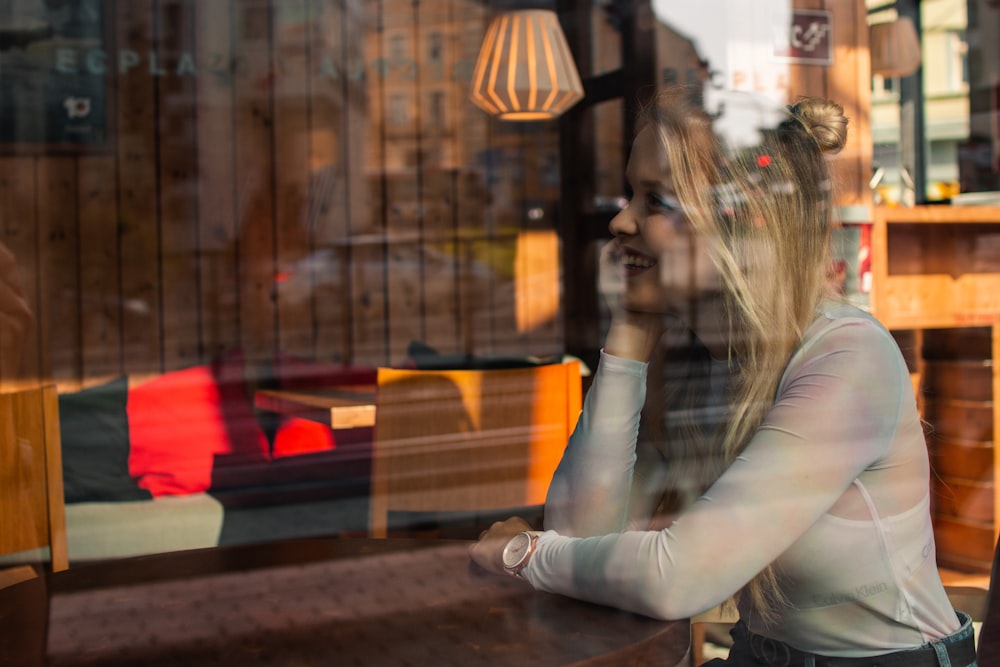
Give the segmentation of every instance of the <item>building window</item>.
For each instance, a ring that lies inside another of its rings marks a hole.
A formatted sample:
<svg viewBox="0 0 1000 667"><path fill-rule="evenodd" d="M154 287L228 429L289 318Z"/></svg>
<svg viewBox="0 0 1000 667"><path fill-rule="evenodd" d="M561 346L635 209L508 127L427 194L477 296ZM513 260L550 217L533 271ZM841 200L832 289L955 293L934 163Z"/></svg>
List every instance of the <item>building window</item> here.
<svg viewBox="0 0 1000 667"><path fill-rule="evenodd" d="M872 77L872 92L874 100L890 100L898 97L897 85L895 77L885 77L881 75L875 74Z"/></svg>
<svg viewBox="0 0 1000 667"><path fill-rule="evenodd" d="M392 93L389 98L388 119L391 126L399 126L406 125L410 120L410 108L408 96L404 93Z"/></svg>
<svg viewBox="0 0 1000 667"><path fill-rule="evenodd" d="M428 35L427 57L430 62L435 63L441 62L443 53L443 42L442 33L434 32Z"/></svg>
<svg viewBox="0 0 1000 667"><path fill-rule="evenodd" d="M446 94L442 91L432 91L429 96L428 111L428 122L432 127L442 128L446 126Z"/></svg>
<svg viewBox="0 0 1000 667"><path fill-rule="evenodd" d="M406 39L403 35L397 34L389 36L389 47L390 61L397 62L406 57Z"/></svg>
<svg viewBox="0 0 1000 667"><path fill-rule="evenodd" d="M946 77L947 92L968 92L969 79L968 45L964 30L950 30L946 36L947 51L945 55Z"/></svg>

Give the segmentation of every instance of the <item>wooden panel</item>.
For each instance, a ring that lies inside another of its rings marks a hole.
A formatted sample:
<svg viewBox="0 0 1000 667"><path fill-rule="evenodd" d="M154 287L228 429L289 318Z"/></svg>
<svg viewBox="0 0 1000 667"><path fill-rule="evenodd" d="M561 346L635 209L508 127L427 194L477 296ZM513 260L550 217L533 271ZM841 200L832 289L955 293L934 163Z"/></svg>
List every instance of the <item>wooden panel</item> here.
<svg viewBox="0 0 1000 667"><path fill-rule="evenodd" d="M308 34L309 67L307 72L310 95L310 122L309 159L311 174L307 220L313 236L313 244L320 257L330 258L321 268L314 290L315 299L313 349L317 358L346 362L354 360L350 322L352 318L348 238L354 227L361 227L351 218L363 209L364 199L358 199L357 186L364 187L363 148L364 124L359 122L354 107L363 115L364 93L352 72L352 63L360 62L363 52L362 8L317 0L308 0L308 16L314 27Z"/></svg>
<svg viewBox="0 0 1000 667"><path fill-rule="evenodd" d="M941 517L934 517L934 528L938 565L962 570L989 571L992 564L995 541L993 527L989 524L984 524Z"/></svg>
<svg viewBox="0 0 1000 667"><path fill-rule="evenodd" d="M872 259L873 281L871 302L874 314L890 328L920 328L962 326L984 326L1000 320L1000 267L994 253L1000 219L1000 207L940 207L926 206L901 209L877 207L872 239Z"/></svg>
<svg viewBox="0 0 1000 667"><path fill-rule="evenodd" d="M352 307L353 347L355 363L378 366L388 356L387 317L387 303L385 291L384 252L383 246L377 239L369 243L352 242L350 249L351 267Z"/></svg>
<svg viewBox="0 0 1000 667"><path fill-rule="evenodd" d="M0 157L0 242L4 243L19 265L19 273L25 299L36 317L40 310L41 287L39 283L36 193L37 189L34 157ZM3 369L0 378L3 389L11 390L35 385L41 369L41 353L36 335L29 335L23 340L20 368Z"/></svg>
<svg viewBox="0 0 1000 667"><path fill-rule="evenodd" d="M232 0L201 0L195 4L195 24L196 54L207 66L207 70L197 77L197 114L196 118L197 156L197 208L200 255L199 301L202 311L202 341L206 355L211 357L225 350L238 346L240 341L238 301L239 287L236 264L237 222L235 218L238 185L235 179L234 164L235 146L233 69L235 65L232 41Z"/></svg>
<svg viewBox="0 0 1000 667"><path fill-rule="evenodd" d="M386 257L389 348L389 363L397 363L404 358L408 344L413 340L426 340L426 308L424 277L423 238L426 202L424 198L422 169L424 145L420 133L420 86L417 63L420 59L416 37L419 24L419 6L383 1L382 18L383 27L381 53L386 65L383 124L386 135L385 162L382 166L390 176L386 182L385 227L389 245Z"/></svg>
<svg viewBox="0 0 1000 667"><path fill-rule="evenodd" d="M977 401L990 401L992 397L993 363L990 358L980 360L956 360L952 361L936 360L928 360L924 367L924 390L929 398L937 397Z"/></svg>
<svg viewBox="0 0 1000 667"><path fill-rule="evenodd" d="M541 504L580 409L580 374L578 362L522 369L475 371L417 371L379 368L376 408L375 443L373 453L370 533L377 537L385 536L387 515L390 510L468 512Z"/></svg>
<svg viewBox="0 0 1000 667"><path fill-rule="evenodd" d="M869 212L864 221L871 222L872 194L868 184L872 171L873 151L870 120L871 104L871 77L866 4L861 0L826 0L826 9L832 12L834 63L827 71L827 96L841 103L849 120L847 143L839 153L831 158L831 168L835 186L836 200L839 206L866 206Z"/></svg>
<svg viewBox="0 0 1000 667"><path fill-rule="evenodd" d="M121 298L126 306L122 313L122 353L126 371L134 375L162 371L162 322L159 277L160 263L158 193L156 149L156 96L154 80L143 65L140 54L148 55L153 49L153 0L131 0L115 4L117 21L116 30L117 43L122 52L119 74L116 78L117 92L117 171L121 258Z"/></svg>
<svg viewBox="0 0 1000 667"><path fill-rule="evenodd" d="M37 180L39 191L46 195L38 197L38 232L42 242L39 249L39 264L43 278L43 295L36 321L39 344L42 355L42 378L56 380L61 391L72 391L81 387L82 352L83 346L80 327L83 292L80 285L81 245L77 214L78 186L76 161L69 157L42 157L37 160Z"/></svg>
<svg viewBox="0 0 1000 667"><path fill-rule="evenodd" d="M950 360L970 360L975 362L992 358L991 327L965 327L959 328L934 329L923 332L922 353L924 358L929 361L937 359Z"/></svg>
<svg viewBox="0 0 1000 667"><path fill-rule="evenodd" d="M993 461L993 440L979 441L966 441L938 436L931 436L930 443L932 471L938 475L969 480L990 481L994 480Z"/></svg>
<svg viewBox="0 0 1000 667"><path fill-rule="evenodd" d="M279 279L276 284L278 327L276 345L284 352L310 358L313 353L315 294L315 284L322 269L309 261L314 247L313 222L310 218L312 199L310 164L312 141L312 101L309 87L310 53L309 34L314 27L308 17L306 0L284 0L276 5L273 15L274 45L272 52L274 111L273 136L274 158L275 237Z"/></svg>
<svg viewBox="0 0 1000 667"><path fill-rule="evenodd" d="M991 358L994 362L993 369L993 401L994 405L993 418L993 446L994 484L1000 477L1000 456L997 452L1000 447L1000 404L1000 366L996 363L1000 358L1000 324L995 324L991 329ZM993 539L995 545L1000 538L1000 521L995 520L993 526ZM994 494L994 517L1000 518L1000 494Z"/></svg>
<svg viewBox="0 0 1000 667"><path fill-rule="evenodd" d="M989 401L972 401L941 399L926 399L924 403L926 419L931 422L935 433L943 437L969 441L984 441L993 439L993 403Z"/></svg>
<svg viewBox="0 0 1000 667"><path fill-rule="evenodd" d="M936 517L952 517L980 523L993 524L994 484L991 482L971 481L957 478L934 478L932 485L933 501Z"/></svg>
<svg viewBox="0 0 1000 667"><path fill-rule="evenodd" d="M113 156L88 156L80 158L78 170L80 248L80 290L85 297L83 301L81 340L82 349L81 370L83 378L104 378L122 373L121 342L121 330L122 301L120 291L120 271L114 160Z"/></svg>
<svg viewBox="0 0 1000 667"><path fill-rule="evenodd" d="M197 152L195 126L196 76L182 75L183 55L195 52L194 0L159 0L155 17L162 74L157 76L157 95L162 102L158 110L161 236L161 275L163 350L164 368L168 370L189 367L202 361L201 330L201 305L199 299L199 240L197 203L193 194L196 190Z"/></svg>
<svg viewBox="0 0 1000 667"><path fill-rule="evenodd" d="M481 222L485 212L489 210L489 195L477 171L462 171L455 177L454 206L456 244L458 256L466 267L476 260L475 248L484 246L484 241L476 240L482 232L468 228L470 221ZM488 319L476 317L476 313L484 313L492 295L491 285L460 279L458 286L456 316L459 335L459 351L470 355L475 353L478 343L482 344L481 331L489 332ZM482 118L476 119L477 135L485 130L486 116L481 113Z"/></svg>
<svg viewBox="0 0 1000 667"><path fill-rule="evenodd" d="M469 266L462 256L460 246L454 242L456 236L453 219L455 186L452 170L434 168L423 171L421 204L424 212L423 288L425 329L423 340L441 352L456 353L461 350L461 340L457 323L460 318L460 303L458 294L463 276ZM422 134L433 137L436 128L428 114L421 114ZM429 99L431 93L425 91L421 95L423 100ZM425 41L421 41L422 49L426 53ZM422 40L427 36L422 32Z"/></svg>
<svg viewBox="0 0 1000 667"><path fill-rule="evenodd" d="M62 465L58 416L58 401L55 386L50 386L0 395L0 468L4 475L4 483L0 485L0 503L6 516L0 535L0 553L11 553L51 546L52 570L57 571L66 569L68 562L62 478Z"/></svg>
<svg viewBox="0 0 1000 667"><path fill-rule="evenodd" d="M274 191L273 138L271 30L272 6L264 2L239 2L234 5L236 32L241 40L233 45L238 63L234 80L236 141L235 170L239 248L239 297L242 340L248 365L267 363L277 349L274 286L276 270L274 259Z"/></svg>

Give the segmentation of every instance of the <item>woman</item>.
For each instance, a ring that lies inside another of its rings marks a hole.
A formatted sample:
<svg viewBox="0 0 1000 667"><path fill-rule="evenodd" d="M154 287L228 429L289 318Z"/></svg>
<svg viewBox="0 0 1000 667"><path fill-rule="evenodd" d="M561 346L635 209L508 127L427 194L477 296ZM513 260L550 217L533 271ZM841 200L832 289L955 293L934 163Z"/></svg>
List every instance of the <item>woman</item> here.
<svg viewBox="0 0 1000 667"><path fill-rule="evenodd" d="M727 665L870 665L863 657L883 656L877 664L968 666L976 663L970 618L951 609L937 572L929 507L929 463L907 368L892 337L873 317L837 298L828 274L831 221L831 186L824 155L844 146L847 122L838 104L813 98L799 100L775 128L761 131L759 144L724 153L707 115L677 90L661 94L645 111L628 163L629 203L609 224L615 239L605 248L604 265L616 267L624 283L584 410L549 489L542 534L516 517L494 525L469 550L474 561L490 571L516 574L537 588L664 619L685 619L732 599L741 613ZM664 343L688 339L686 348Z"/></svg>

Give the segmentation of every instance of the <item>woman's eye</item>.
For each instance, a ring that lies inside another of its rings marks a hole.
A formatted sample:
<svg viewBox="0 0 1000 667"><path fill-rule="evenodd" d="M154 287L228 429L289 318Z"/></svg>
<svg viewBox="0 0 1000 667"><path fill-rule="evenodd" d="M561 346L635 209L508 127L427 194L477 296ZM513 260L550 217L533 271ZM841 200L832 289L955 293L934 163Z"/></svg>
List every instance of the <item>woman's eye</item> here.
<svg viewBox="0 0 1000 667"><path fill-rule="evenodd" d="M682 212L683 208L680 203L676 198L664 195L650 194L648 197L648 203L651 208L659 209L669 212Z"/></svg>

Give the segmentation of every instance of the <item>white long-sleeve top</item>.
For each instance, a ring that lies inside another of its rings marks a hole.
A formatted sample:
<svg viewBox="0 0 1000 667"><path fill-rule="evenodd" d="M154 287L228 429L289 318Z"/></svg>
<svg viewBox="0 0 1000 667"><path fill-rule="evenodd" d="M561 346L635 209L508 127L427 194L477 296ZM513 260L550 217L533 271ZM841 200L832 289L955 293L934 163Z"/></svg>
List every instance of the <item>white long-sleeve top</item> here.
<svg viewBox="0 0 1000 667"><path fill-rule="evenodd" d="M774 562L789 606L779 610L779 621L767 627L745 607L739 611L751 630L804 650L832 656L865 656L914 647L953 632L959 626L937 573L929 504L929 463L908 370L893 337L873 317L847 304L828 304L810 327L784 373L774 403L758 432L723 474L665 530L649 530L650 520L672 464L655 447L637 446L641 410L645 399L647 364L603 354L582 413L550 487L546 504L546 528L523 575L536 588L664 619L688 618L727 600L768 564Z"/></svg>

